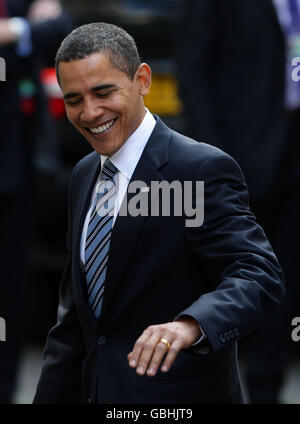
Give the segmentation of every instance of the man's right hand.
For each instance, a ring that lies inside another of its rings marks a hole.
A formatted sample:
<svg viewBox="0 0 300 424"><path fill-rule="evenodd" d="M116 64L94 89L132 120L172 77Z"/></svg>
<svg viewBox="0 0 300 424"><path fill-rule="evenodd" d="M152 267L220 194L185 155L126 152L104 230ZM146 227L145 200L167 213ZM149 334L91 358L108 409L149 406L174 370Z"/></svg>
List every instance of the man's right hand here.
<svg viewBox="0 0 300 424"><path fill-rule="evenodd" d="M0 45L6 45L14 43L17 41L17 37L15 33L11 30L11 28L9 24L9 19L3 18L5 19L0 19Z"/></svg>

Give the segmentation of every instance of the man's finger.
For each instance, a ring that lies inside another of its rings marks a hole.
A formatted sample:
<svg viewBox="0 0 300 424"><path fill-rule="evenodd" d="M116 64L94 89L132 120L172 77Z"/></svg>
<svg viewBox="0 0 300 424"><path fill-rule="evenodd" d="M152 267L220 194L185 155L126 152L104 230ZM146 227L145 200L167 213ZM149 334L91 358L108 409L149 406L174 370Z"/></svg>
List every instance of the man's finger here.
<svg viewBox="0 0 300 424"><path fill-rule="evenodd" d="M175 340L171 345L169 350L162 365L161 370L163 372L168 372L173 364L178 354L181 349L181 343L179 340Z"/></svg>
<svg viewBox="0 0 300 424"><path fill-rule="evenodd" d="M154 376L156 373L161 363L161 362L166 354L168 352L169 348L167 344L162 342L159 340L157 344L150 363L147 373L148 376Z"/></svg>
<svg viewBox="0 0 300 424"><path fill-rule="evenodd" d="M150 328L148 328L148 329L144 331L142 335L138 338L134 345L132 352L129 353L127 357L129 361L129 365L134 368L136 367L139 361L144 346L146 342L151 336L152 332Z"/></svg>
<svg viewBox="0 0 300 424"><path fill-rule="evenodd" d="M137 366L137 372L139 375L143 375L146 371L148 367L148 365L157 346L159 342L160 337L158 333L154 333L144 344L139 360Z"/></svg>

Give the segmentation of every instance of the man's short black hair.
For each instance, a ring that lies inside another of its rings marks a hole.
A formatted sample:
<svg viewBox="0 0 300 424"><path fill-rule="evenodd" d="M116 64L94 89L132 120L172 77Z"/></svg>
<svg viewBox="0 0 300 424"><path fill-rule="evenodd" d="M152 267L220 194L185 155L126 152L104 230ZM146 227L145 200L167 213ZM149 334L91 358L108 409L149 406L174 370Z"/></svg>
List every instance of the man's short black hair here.
<svg viewBox="0 0 300 424"><path fill-rule="evenodd" d="M59 62L70 62L76 60L83 59L95 53L106 52L109 54L111 62L118 69L126 73L129 78L133 80L136 71L140 64L139 54L134 40L125 30L115 25L101 22L83 25L72 31L63 41L57 52L55 62L56 72L59 80L58 68Z"/></svg>

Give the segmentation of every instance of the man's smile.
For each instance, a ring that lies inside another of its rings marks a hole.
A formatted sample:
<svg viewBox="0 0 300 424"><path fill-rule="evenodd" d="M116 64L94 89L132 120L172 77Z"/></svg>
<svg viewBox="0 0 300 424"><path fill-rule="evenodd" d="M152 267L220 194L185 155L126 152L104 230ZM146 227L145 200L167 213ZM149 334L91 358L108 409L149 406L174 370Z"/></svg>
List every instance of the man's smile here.
<svg viewBox="0 0 300 424"><path fill-rule="evenodd" d="M83 127L91 133L94 134L98 134L103 133L109 130L114 124L118 118L114 118L114 119L108 121L101 125L97 127Z"/></svg>

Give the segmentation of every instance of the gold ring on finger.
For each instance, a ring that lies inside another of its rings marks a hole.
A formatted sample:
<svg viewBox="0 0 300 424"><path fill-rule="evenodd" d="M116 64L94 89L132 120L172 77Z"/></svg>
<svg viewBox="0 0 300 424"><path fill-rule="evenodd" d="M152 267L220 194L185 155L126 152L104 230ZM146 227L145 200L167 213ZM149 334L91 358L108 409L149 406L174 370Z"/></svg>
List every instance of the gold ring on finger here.
<svg viewBox="0 0 300 424"><path fill-rule="evenodd" d="M160 338L160 342L161 342L166 345L167 349L169 350L171 346L170 344L166 339L162 338L161 340Z"/></svg>

